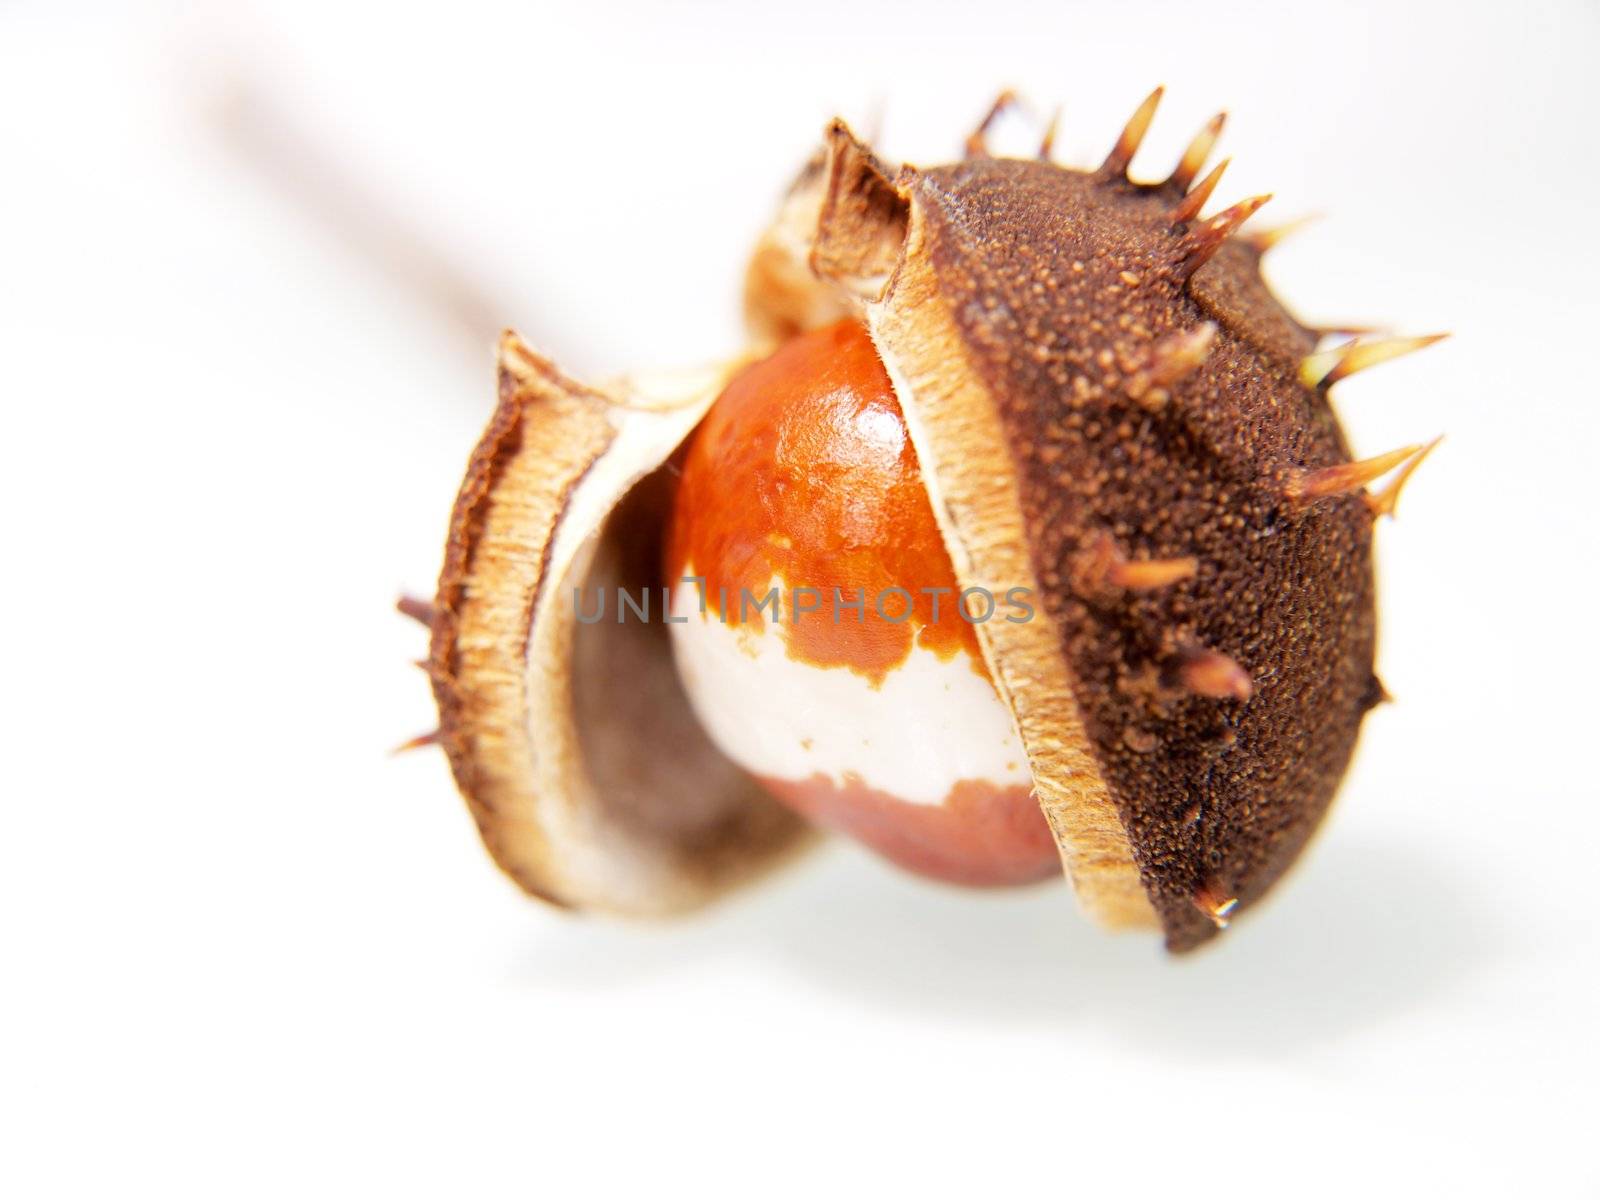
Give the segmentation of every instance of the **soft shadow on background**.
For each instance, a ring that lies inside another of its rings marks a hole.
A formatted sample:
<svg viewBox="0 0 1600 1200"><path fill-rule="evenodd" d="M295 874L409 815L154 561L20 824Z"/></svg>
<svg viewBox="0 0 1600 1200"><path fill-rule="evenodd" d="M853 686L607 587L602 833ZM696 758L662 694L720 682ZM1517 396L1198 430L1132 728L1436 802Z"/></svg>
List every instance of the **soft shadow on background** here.
<svg viewBox="0 0 1600 1200"><path fill-rule="evenodd" d="M823 988L898 1012L930 1012L994 1026L1057 1028L1097 1026L1168 1053L1229 1056L1321 1045L1424 1003L1483 970L1505 952L1506 941L1465 880L1449 873L1418 847L1325 841L1281 896L1241 920L1210 949L1169 961L1150 937L1105 935L1087 923L1063 888L1008 895L975 895L911 881L856 852L832 849L757 895L680 926L636 927L576 919L528 951L515 967L518 977L547 988L623 987L653 973L688 969L707 958L751 956L772 960Z"/></svg>

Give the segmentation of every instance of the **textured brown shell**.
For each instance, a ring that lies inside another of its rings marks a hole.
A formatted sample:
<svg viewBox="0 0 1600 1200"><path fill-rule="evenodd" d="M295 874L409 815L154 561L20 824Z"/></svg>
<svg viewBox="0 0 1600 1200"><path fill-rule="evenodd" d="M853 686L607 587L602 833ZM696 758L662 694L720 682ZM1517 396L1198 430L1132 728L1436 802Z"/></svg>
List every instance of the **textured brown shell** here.
<svg viewBox="0 0 1600 1200"><path fill-rule="evenodd" d="M982 626L996 678L1015 709L1042 799L1083 902L1108 923L1139 923L1152 907L1172 949L1190 949L1218 929L1208 910L1256 901L1296 857L1332 799L1376 690L1370 508L1358 494L1304 502L1291 498L1295 478L1350 457L1324 391L1301 384L1297 369L1316 341L1276 303L1258 276L1256 251L1232 241L1194 271L1190 231L1168 215L1181 194L1174 186L1132 184L1118 172L1083 173L1040 162L983 158L893 178L838 126L814 264L867 299L866 316L897 387L962 584L1038 587L1046 619L1029 626ZM1208 322L1218 326L1207 356L1156 405L1131 383L1163 338ZM1096 554L1108 543L1128 559L1198 558L1195 577L1151 592L1120 589L1095 576ZM1246 702L1194 694L1181 685L1181 664L1201 648L1223 652L1249 672L1255 692Z"/></svg>

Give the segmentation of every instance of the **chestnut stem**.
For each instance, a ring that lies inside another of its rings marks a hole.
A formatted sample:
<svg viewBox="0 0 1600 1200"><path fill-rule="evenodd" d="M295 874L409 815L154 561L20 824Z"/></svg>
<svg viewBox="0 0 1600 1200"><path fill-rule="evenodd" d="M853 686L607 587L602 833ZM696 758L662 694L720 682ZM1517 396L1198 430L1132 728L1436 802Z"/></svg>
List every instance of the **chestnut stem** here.
<svg viewBox="0 0 1600 1200"><path fill-rule="evenodd" d="M356 175L306 127L296 122L272 97L270 88L235 75L212 98L207 115L224 143L256 167L271 184L319 221L369 265L426 302L448 325L469 340L473 356L483 359L513 308L414 224L403 219L387 196Z"/></svg>

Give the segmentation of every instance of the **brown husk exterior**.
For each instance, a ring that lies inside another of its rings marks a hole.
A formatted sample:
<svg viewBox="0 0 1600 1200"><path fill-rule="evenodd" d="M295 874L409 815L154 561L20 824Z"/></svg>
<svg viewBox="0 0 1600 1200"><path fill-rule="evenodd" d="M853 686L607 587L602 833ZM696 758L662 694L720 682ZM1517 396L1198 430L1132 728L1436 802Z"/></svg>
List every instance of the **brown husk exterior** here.
<svg viewBox="0 0 1600 1200"><path fill-rule="evenodd" d="M1349 460L1325 392L1301 385L1296 368L1314 341L1274 300L1257 274L1255 251L1235 242L1186 278L1183 234L1167 217L1177 190L1027 161L979 159L894 180L909 233L892 281L866 312L901 394L959 570L994 562L996 517L1013 505L1069 687L1078 730L1027 742L1038 780L1037 746L1086 735L1095 778L1077 782L1079 822L1098 811L1097 786L1117 813L1143 888L1173 950L1191 949L1218 931L1200 905L1232 898L1248 908L1294 860L1331 801L1372 698L1375 633L1370 511L1358 494L1301 506L1284 498L1294 472ZM1166 404L1137 403L1124 389L1158 338L1208 321L1220 326L1204 364L1171 387ZM1085 577L1097 541L1107 535L1130 558L1198 557L1198 576L1162 590L1129 593ZM1225 652L1250 671L1255 693L1246 703L1188 694L1177 682L1180 655L1202 646ZM829 201L816 258L849 261L836 242L874 246L883 233L858 229L859 204ZM1079 878L1070 824L1040 791L1082 898L1105 920L1116 863L1105 857L1101 882ZM883 192L887 177L860 169L871 157L841 129L834 132L834 186ZM982 397L962 412L948 400L963 388ZM998 678L1009 675L1006 648L995 647Z"/></svg>

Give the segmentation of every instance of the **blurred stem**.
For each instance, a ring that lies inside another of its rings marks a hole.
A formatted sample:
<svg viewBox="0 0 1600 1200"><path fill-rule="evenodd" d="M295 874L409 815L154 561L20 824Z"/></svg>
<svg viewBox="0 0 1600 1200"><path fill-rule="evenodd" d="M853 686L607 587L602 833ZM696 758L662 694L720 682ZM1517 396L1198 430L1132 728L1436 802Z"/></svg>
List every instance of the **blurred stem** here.
<svg viewBox="0 0 1600 1200"><path fill-rule="evenodd" d="M403 219L384 195L350 172L349 167L270 98L266 89L235 78L212 109L223 141L258 169L281 192L327 227L347 248L395 284L418 297L461 337L478 359L486 358L511 310L478 278L425 233Z"/></svg>

